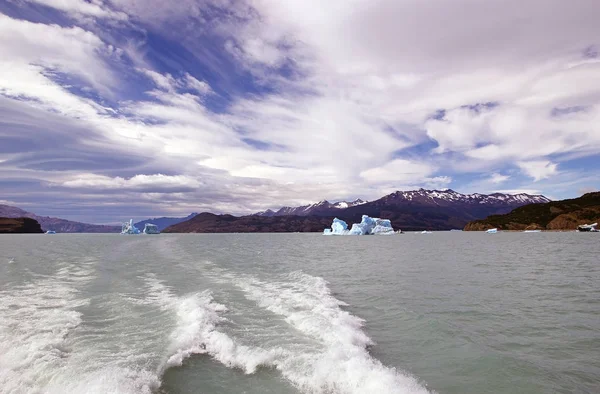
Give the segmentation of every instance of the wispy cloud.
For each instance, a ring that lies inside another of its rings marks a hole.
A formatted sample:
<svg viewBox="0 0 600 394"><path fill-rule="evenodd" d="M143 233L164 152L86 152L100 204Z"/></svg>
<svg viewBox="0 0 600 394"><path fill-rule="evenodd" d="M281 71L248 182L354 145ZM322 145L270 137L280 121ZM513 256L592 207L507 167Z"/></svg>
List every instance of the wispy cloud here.
<svg viewBox="0 0 600 394"><path fill-rule="evenodd" d="M33 198L59 200L71 192L104 207L117 203L125 211L133 193L149 214L157 210L187 211L192 207L239 212L326 199L375 198L396 188L415 187L506 189L538 189L543 192L566 171L590 172L590 167L577 160L592 160L600 155L600 64L593 55L600 29L593 15L597 7L595 0L582 0L575 5L553 0L468 3L436 0L428 4L410 0L343 1L269 0L229 2L221 0L165 2L156 0L138 1L29 0L13 4L22 19L0 13L0 141L0 174L11 182L10 200L33 204ZM70 19L50 23L27 17L33 3L38 11L52 9ZM28 182L29 196L16 182ZM515 18L513 8L518 7L523 18Z"/></svg>

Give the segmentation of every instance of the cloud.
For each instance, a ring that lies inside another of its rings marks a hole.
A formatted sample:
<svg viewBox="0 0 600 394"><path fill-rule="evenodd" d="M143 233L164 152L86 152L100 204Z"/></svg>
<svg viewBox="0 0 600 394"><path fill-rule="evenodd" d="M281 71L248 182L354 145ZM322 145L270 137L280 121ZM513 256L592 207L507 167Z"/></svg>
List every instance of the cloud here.
<svg viewBox="0 0 600 394"><path fill-rule="evenodd" d="M53 198L58 202L62 189L102 206L127 206L130 196L143 190L144 209L188 210L194 207L241 212L327 199L375 198L397 187L470 187L515 189L548 188L571 164L600 154L600 84L600 63L593 55L600 29L594 18L595 0L580 0L571 5L558 0L517 2L459 0L453 3L437 0L427 4L415 0L331 1L325 3L314 0L192 1L166 2L154 0L75 1L35 1L70 15L69 24L53 24L25 20L0 14L0 106L13 120L1 124L0 175L11 178L11 199ZM24 194L17 181L38 185L35 193ZM519 171L535 181L534 187L523 181ZM520 9L519 18L510 10Z"/></svg>
<svg viewBox="0 0 600 394"><path fill-rule="evenodd" d="M109 8L100 0L93 0L89 1L81 0L24 0L26 1L58 9L75 17L88 16L103 18L108 18L120 20L127 20L128 18L126 13L114 11Z"/></svg>
<svg viewBox="0 0 600 394"><path fill-rule="evenodd" d="M52 81L62 73L81 78L100 92L110 94L112 88L116 88L117 80L107 63L110 58L118 57L118 50L105 44L94 34L79 27L62 27L13 19L0 13L0 51L3 55L0 61L0 93L11 96L35 97L45 100L64 100L74 101L79 99L60 92L65 89Z"/></svg>
<svg viewBox="0 0 600 394"><path fill-rule="evenodd" d="M120 177L110 177L93 174L79 174L74 179L63 182L62 186L70 188L97 189L117 189L125 191L133 190L140 191L150 191L154 193L161 193L170 192L168 193L187 191L197 189L200 185L199 181L190 177L178 175L172 176L161 174L152 174L148 175L142 174L136 175L128 179Z"/></svg>
<svg viewBox="0 0 600 394"><path fill-rule="evenodd" d="M528 162L518 162L518 166L521 168L524 173L531 177L536 181L548 178L557 173L557 164L547 161L530 161Z"/></svg>
<svg viewBox="0 0 600 394"><path fill-rule="evenodd" d="M494 173L489 179L490 182L494 184L498 184L503 183L509 180L510 178L510 176L497 173Z"/></svg>
<svg viewBox="0 0 600 394"><path fill-rule="evenodd" d="M176 92L177 90L186 89L194 91L199 94L203 95L211 92L210 86L205 82L197 79L188 73L185 73L182 78L177 79L168 73L164 75L156 71L145 69L138 69L137 71L143 74L154 82L157 88L170 92Z"/></svg>

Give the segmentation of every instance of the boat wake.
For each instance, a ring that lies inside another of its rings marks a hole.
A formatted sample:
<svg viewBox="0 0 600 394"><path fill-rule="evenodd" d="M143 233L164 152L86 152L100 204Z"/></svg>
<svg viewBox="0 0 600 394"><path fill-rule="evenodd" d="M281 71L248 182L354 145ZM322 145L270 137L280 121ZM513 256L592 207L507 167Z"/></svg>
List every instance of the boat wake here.
<svg viewBox="0 0 600 394"><path fill-rule="evenodd" d="M364 321L341 308L347 305L332 295L327 283L323 278L311 276L300 272L294 272L283 277L281 281L267 282L251 277L234 277L233 282L242 289L247 297L255 302L261 307L283 318L292 328L321 344L318 351L307 350L302 353L296 353L287 358L279 360L278 367L284 376L303 392L314 393L428 393L427 389L407 373L385 366L368 353L368 346L375 344L363 330Z"/></svg>
<svg viewBox="0 0 600 394"><path fill-rule="evenodd" d="M369 354L368 347L374 343L363 331L363 320L342 309L346 304L334 297L324 279L297 272L284 276L281 281L265 282L254 277L234 274L219 270L219 280L232 284L241 290L245 297L263 311L269 311L272 318L282 318L291 330L306 339L297 343L281 342L272 339L255 346L245 344L220 326L227 321L227 307L216 302L209 291L178 297L159 280L148 278L148 286L153 289L147 299L163 308L169 309L176 317L177 325L171 334L167 360L163 364L163 369L181 365L186 358L194 354L206 354L227 367L240 369L248 374L254 373L261 367L279 370L283 377L304 393L339 393L424 394L430 392L414 378L407 373L385 366ZM253 331L254 337L265 337L265 332ZM250 331L258 328L245 327Z"/></svg>
<svg viewBox="0 0 600 394"><path fill-rule="evenodd" d="M216 301L210 290L181 295L153 275L143 277L143 288L136 288L132 294L105 293L83 297L84 289L93 288L94 270L81 265L64 267L50 276L40 276L27 283L0 292L0 392L8 394L43 393L78 393L151 394L159 391L162 377L167 369L181 365L192 355L206 355L225 366L253 374L263 368L274 369L301 392L330 394L379 393L428 394L427 389L408 373L385 366L369 354L368 347L374 343L363 330L364 321L343 309L345 304L332 295L325 280L296 271L267 281L253 276L220 271L217 279L236 291L243 301L230 304L235 311Z"/></svg>
<svg viewBox="0 0 600 394"><path fill-rule="evenodd" d="M173 312L176 318L176 325L170 336L170 342L167 352L168 356L159 369L161 373L169 367L180 366L187 357L196 354L208 354L216 360L229 367L242 369L245 373L254 373L259 366L272 366L278 351L270 352L257 347L252 347L236 343L231 337L217 329L217 325L227 320L220 315L228 310L225 306L214 301L211 292L207 290L201 292L179 297L159 280L151 277L147 279L148 285L152 290L146 300L155 303L162 308Z"/></svg>

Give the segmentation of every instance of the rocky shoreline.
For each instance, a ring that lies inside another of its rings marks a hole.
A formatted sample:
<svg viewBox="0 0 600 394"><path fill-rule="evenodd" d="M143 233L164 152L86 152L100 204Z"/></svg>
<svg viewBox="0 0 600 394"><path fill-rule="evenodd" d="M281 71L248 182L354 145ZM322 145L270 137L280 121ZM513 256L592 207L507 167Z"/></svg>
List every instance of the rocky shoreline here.
<svg viewBox="0 0 600 394"><path fill-rule="evenodd" d="M516 231L533 230L556 231L565 231L576 230L579 225L600 221L600 192L591 192L578 198L539 204L530 204L516 209L507 214L490 216L485 219L472 221L465 226L464 231L484 231L494 228L504 231L511 230Z"/></svg>
<svg viewBox="0 0 600 394"><path fill-rule="evenodd" d="M40 225L36 220L29 218L25 217L17 218L10 218L0 217L0 234L5 233L11 234L24 233L43 233L42 229Z"/></svg>

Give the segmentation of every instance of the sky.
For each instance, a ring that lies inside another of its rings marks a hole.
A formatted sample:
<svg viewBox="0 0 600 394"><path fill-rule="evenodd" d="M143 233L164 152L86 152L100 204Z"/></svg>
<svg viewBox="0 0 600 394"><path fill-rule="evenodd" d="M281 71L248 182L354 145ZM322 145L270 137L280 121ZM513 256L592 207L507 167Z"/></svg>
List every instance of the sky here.
<svg viewBox="0 0 600 394"><path fill-rule="evenodd" d="M397 190L450 188L463 193L519 192L540 193L557 200L600 189L600 2L592 0L274 0L0 0L0 202L40 214L95 223L116 223L132 217L181 216L194 212L245 214L286 205L294 206L324 200L372 200Z"/></svg>

